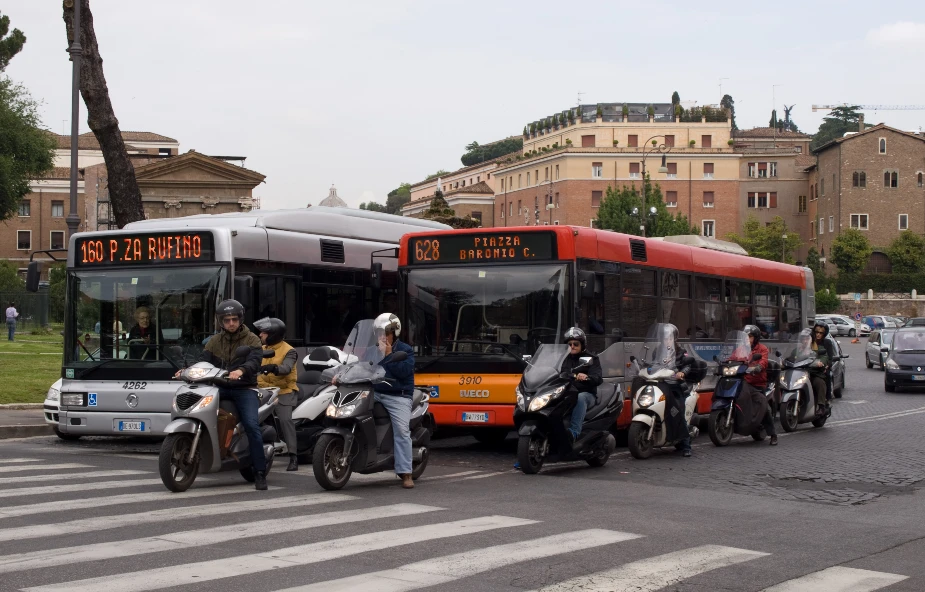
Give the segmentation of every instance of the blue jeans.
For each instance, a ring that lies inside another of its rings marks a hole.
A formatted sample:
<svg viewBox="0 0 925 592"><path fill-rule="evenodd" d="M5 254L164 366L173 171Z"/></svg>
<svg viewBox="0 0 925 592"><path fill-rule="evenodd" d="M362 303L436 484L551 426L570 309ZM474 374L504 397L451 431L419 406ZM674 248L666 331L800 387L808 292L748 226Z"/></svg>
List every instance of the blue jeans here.
<svg viewBox="0 0 925 592"><path fill-rule="evenodd" d="M412 473L412 443L410 433L410 424L412 405L412 399L399 396L380 394L382 393L374 393L375 401L381 403L388 413L390 417L393 433L394 471L399 475Z"/></svg>
<svg viewBox="0 0 925 592"><path fill-rule="evenodd" d="M570 430L577 440L581 432L584 419L588 408L592 406L596 398L595 395L589 392L580 392L575 407L572 412Z"/></svg>
<svg viewBox="0 0 925 592"><path fill-rule="evenodd" d="M8 334L8 341L14 341L15 336L16 322L15 320L7 320Z"/></svg>
<svg viewBox="0 0 925 592"><path fill-rule="evenodd" d="M263 448L262 434L260 429L258 416L259 402L255 391L249 388L239 388L235 389L225 388L219 388L219 399L232 402L238 411L239 420L243 425L248 442L252 464L256 472L266 472L266 458Z"/></svg>

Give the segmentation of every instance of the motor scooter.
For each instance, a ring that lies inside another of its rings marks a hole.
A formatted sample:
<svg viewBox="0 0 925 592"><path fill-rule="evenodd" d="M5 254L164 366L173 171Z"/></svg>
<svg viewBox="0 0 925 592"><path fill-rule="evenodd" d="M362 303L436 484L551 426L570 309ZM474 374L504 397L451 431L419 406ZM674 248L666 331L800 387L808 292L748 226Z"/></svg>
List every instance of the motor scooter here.
<svg viewBox="0 0 925 592"><path fill-rule="evenodd" d="M812 336L810 329L804 329L791 343L792 350L783 359L782 368L779 379L780 396L779 417L782 428L787 432L794 432L801 423L809 423L818 428L823 427L831 413L831 407L826 403L823 412L817 408L824 403L818 401L812 385L812 371L825 369L824 364L818 360L816 352L811 349ZM781 352L777 350L776 355L781 358Z"/></svg>
<svg viewBox="0 0 925 592"><path fill-rule="evenodd" d="M528 367L515 391L517 402L514 412L514 423L519 435L517 456L520 469L527 474L537 474L546 462L565 462L583 460L593 467L603 467L615 449L616 440L609 430L614 427L623 406L622 392L615 383L603 383L597 387L596 401L588 408L579 437L572 442L568 429L579 391L574 384L575 374L591 367L591 356L580 357L580 365L575 367L572 373L562 372L563 363L570 352L567 344L541 344L528 363Z"/></svg>
<svg viewBox="0 0 925 592"><path fill-rule="evenodd" d="M714 356L717 366L714 373L719 377L714 388L711 409L708 422L708 434L715 446L727 446L731 441L734 434L749 435L756 441L763 441L767 435L761 425L764 414L770 412L767 389L759 391L749 388L745 375L760 371L760 367L750 365L750 363L760 361L762 356L758 354L751 354L751 347L747 334L742 331L729 331L718 356Z"/></svg>
<svg viewBox="0 0 925 592"><path fill-rule="evenodd" d="M655 324L648 331L642 360L631 355L631 361L638 373L640 383L635 391L632 404L633 417L628 431L628 447L632 456L638 459L648 459L655 449L679 444L686 434L693 440L700 432L694 424L698 422L696 411L699 395L696 384L705 377L706 364L691 357L683 358L690 371L683 381L674 377L678 371L674 349L675 345L666 343L665 335L671 335L675 328L664 324ZM684 416L689 433L684 434L677 418L672 418L675 408L669 409L669 397L680 397L688 387L687 383L691 383L690 394L684 398Z"/></svg>
<svg viewBox="0 0 925 592"><path fill-rule="evenodd" d="M330 382L336 379L336 392L325 413L327 426L319 436L313 450L313 472L319 484L326 490L339 490L347 484L353 472L368 474L394 469L393 434L390 416L384 406L375 401L374 390L377 384L386 383L385 370L379 363L384 359L373 328L373 318L359 321L354 327L343 351L356 357L358 361L323 371L322 378ZM417 479L423 474L429 459L428 445L435 426L434 420L428 409L429 389L415 386L413 392L410 425L412 445L412 479ZM408 357L404 352L393 352L388 361L402 361Z"/></svg>
<svg viewBox="0 0 925 592"><path fill-rule="evenodd" d="M227 378L229 372L206 362L198 362L180 371L179 377L185 384L179 388L173 402L172 420L164 430L167 435L162 444L159 456L159 472L163 483L170 490L176 492L187 491L199 474L238 470L247 482L254 482L256 477L251 462L248 439L233 402L220 401L219 389L223 387L236 388L239 382ZM255 394L259 399L258 419L261 429L268 474L273 462L276 429L264 423L272 414L278 399L278 388L254 388ZM252 349L242 345L235 350L235 361L231 366L242 364ZM264 357L272 357L273 352L269 350L264 353Z"/></svg>

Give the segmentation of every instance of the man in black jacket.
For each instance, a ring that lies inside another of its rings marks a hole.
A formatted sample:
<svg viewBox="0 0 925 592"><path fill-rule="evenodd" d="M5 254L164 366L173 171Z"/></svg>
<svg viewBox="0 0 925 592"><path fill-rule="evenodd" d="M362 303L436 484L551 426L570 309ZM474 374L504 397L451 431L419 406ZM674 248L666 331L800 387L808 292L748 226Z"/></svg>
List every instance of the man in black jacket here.
<svg viewBox="0 0 925 592"><path fill-rule="evenodd" d="M586 334L576 326L565 331L564 340L571 350L563 363L562 371L572 375L574 384L579 391L577 403L572 413L569 431L573 442L578 439L581 432L584 419L588 408L592 406L596 400L597 388L603 381L601 364L597 356L586 351ZM590 366L582 369L576 373L574 369L582 364L580 360L583 356L592 358Z"/></svg>

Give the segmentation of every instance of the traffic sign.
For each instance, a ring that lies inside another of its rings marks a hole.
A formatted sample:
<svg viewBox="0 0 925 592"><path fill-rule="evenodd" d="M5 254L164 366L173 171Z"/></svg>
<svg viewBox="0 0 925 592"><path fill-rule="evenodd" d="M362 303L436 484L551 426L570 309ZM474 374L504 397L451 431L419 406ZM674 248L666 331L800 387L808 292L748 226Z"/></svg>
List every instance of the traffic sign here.
<svg viewBox="0 0 925 592"><path fill-rule="evenodd" d="M861 293L855 293L854 295L854 299L855 303L860 303L861 297Z"/></svg>
<svg viewBox="0 0 925 592"><path fill-rule="evenodd" d="M862 317L861 314L862 313L857 312L854 316L854 317L856 321L860 321Z"/></svg>

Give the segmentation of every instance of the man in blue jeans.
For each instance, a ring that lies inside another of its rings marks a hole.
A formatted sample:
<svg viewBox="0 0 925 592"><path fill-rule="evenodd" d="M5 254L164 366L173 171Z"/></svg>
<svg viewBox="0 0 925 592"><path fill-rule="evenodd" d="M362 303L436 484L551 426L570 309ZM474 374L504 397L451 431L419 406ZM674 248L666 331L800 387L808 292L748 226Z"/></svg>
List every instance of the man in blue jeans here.
<svg viewBox="0 0 925 592"><path fill-rule="evenodd" d="M564 339L569 348L569 353L563 363L562 371L572 375L574 384L579 391L577 403L572 413L569 431L573 443L580 435L587 409L595 404L597 393L597 388L602 382L602 369L598 357L586 350L586 335L579 327L572 327L565 332ZM578 372L574 372L575 368L582 365L581 357L591 357L590 365L581 368Z"/></svg>
<svg viewBox="0 0 925 592"><path fill-rule="evenodd" d="M414 384L414 362L413 349L407 344L398 339L401 328L401 323L397 316L391 313L383 313L374 320L374 328L379 345L386 357L379 363L385 370L388 384L380 383L375 386L374 400L384 406L390 417L393 431L394 472L402 479L402 487L407 489L414 488L412 476L412 444L410 432L410 425ZM406 359L399 361L390 361L391 354L398 351L407 353Z"/></svg>

